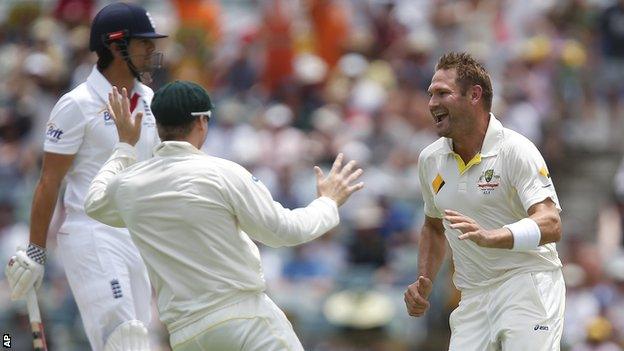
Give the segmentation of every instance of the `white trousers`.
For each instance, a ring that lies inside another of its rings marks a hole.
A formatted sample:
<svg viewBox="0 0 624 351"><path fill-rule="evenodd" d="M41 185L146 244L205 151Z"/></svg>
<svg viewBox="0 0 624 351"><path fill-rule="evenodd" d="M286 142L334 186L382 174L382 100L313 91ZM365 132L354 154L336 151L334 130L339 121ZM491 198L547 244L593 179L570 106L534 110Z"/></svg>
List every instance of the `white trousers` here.
<svg viewBox="0 0 624 351"><path fill-rule="evenodd" d="M463 291L460 303L450 316L451 338L449 351L492 351L496 350L511 351L543 351L560 350L560 341L562 333L565 302L565 287L561 269L550 271L519 274L499 283L487 288Z"/></svg>
<svg viewBox="0 0 624 351"><path fill-rule="evenodd" d="M58 251L64 266L68 282L80 312L86 334L93 351L102 351L108 337L116 327L126 321L136 319L141 321L148 327L150 320L151 288L145 266L127 231L98 224L85 223L82 232L65 234L61 232L57 235Z"/></svg>
<svg viewBox="0 0 624 351"><path fill-rule="evenodd" d="M284 314L266 294L260 293L237 303L223 308L207 316L192 324L171 333L170 341L174 351L296 351L303 351L303 348L290 323Z"/></svg>

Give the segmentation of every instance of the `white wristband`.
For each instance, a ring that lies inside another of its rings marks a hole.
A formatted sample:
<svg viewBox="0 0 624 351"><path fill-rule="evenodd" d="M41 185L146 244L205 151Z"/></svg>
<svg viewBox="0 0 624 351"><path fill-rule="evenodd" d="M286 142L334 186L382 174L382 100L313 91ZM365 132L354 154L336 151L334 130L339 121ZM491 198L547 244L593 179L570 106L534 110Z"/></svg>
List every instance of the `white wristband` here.
<svg viewBox="0 0 624 351"><path fill-rule="evenodd" d="M541 239L541 232L539 226L533 219L528 218L524 218L519 221L511 224L505 225L504 227L509 229L512 233L514 241L512 250L517 251L525 251L537 248Z"/></svg>

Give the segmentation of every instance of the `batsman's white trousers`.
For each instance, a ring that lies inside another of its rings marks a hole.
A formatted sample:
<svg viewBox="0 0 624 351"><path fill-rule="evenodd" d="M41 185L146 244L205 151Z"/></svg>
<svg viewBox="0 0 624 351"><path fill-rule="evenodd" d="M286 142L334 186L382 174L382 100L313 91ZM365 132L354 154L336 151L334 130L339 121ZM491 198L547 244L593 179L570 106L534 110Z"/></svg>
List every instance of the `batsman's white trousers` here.
<svg viewBox="0 0 624 351"><path fill-rule="evenodd" d="M151 288L145 266L127 231L91 222L84 225L78 233L78 227L70 233L59 232L57 236L58 251L63 263L68 281L80 312L86 334L89 340L92 350L97 351L103 350L107 338L117 326L128 320L141 320L147 328L150 321Z"/></svg>
<svg viewBox="0 0 624 351"><path fill-rule="evenodd" d="M170 340L173 351L303 351L303 348L290 323L284 314L266 294L259 293L232 305L225 307L214 312L192 324L171 333Z"/></svg>
<svg viewBox="0 0 624 351"><path fill-rule="evenodd" d="M496 350L511 351L543 351L560 350L560 341L562 333L565 302L565 286L561 269L551 271L537 272L520 274L486 288L463 291L459 305L451 314L449 322L451 331L450 351L492 351Z"/></svg>

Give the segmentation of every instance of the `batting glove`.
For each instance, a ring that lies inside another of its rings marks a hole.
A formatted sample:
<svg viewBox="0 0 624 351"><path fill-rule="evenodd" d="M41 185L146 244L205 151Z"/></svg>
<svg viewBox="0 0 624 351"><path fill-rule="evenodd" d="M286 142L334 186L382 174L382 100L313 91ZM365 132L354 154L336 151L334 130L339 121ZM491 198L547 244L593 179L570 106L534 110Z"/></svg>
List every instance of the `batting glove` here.
<svg viewBox="0 0 624 351"><path fill-rule="evenodd" d="M38 289L41 285L44 273L45 256L45 249L39 247L31 243L26 251L22 248L18 248L16 254L11 257L5 269L5 273L12 291L11 300L17 300L24 299L31 288Z"/></svg>

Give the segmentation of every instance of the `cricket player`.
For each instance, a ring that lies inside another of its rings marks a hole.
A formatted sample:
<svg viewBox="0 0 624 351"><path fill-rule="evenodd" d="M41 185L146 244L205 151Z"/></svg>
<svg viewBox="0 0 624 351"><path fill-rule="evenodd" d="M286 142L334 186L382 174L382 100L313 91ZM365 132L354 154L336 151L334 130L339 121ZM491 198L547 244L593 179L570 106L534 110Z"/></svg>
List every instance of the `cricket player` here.
<svg viewBox="0 0 624 351"><path fill-rule="evenodd" d="M86 198L85 208L88 215L108 225L128 228L147 266L150 278L157 294L160 317L169 330L171 347L176 351L204 350L227 351L251 351L304 350L286 317L264 292L265 286L258 249L252 239L273 247L298 245L319 237L339 223L338 209L354 192L363 188L363 183L353 184L362 173L353 160L342 167L343 155L338 155L327 177L316 167L318 198L304 208L289 210L274 201L263 183L238 164L204 154L200 149L206 139L209 119L213 105L206 91L196 83L176 81L166 85L156 92L151 106L162 142L155 150L155 158L137 163L137 142L141 124L131 116L126 90L120 96L115 87L110 98L110 111L119 131L119 141L113 154L92 182Z"/></svg>
<svg viewBox="0 0 624 351"><path fill-rule="evenodd" d="M438 63L428 91L430 95L429 108L440 138L422 151L419 160L419 176L425 204L425 219L419 243L419 277L406 291L404 296L408 314L417 317L424 315L429 306L428 298L435 278L445 255L446 239L450 244L455 270L453 282L461 292L460 304L450 315L451 337L449 351L485 351L489 350L520 351L559 350L563 321L565 289L555 243L561 239L560 208L554 186L546 165L538 149L524 136L503 127L491 112L492 88L489 76L484 67L468 54L452 52L442 56Z"/></svg>
<svg viewBox="0 0 624 351"><path fill-rule="evenodd" d="M136 152L139 160L152 157L152 149L160 142L150 108L153 91L141 82L150 81L150 72L160 65L162 54L155 52L155 39L166 37L156 32L150 16L144 9L136 5L116 3L104 7L93 19L90 37L90 50L97 53L98 61L86 81L60 98L51 113L45 138L42 172L33 197L30 228L30 243L26 250L18 250L7 266L6 273L11 286L13 299L22 299L31 288L40 286L44 272L47 235L62 181L66 181L66 190L61 201L67 215L57 234L58 246L69 283L80 312L86 333L93 350L126 350L145 350L148 346L146 326L150 319L151 290L145 266L126 229L109 227L90 218L84 212L84 201L90 182L111 154L118 140L117 131L111 116L107 110L108 95L113 85L126 87L131 91L130 110L142 117L143 129L136 145Z"/></svg>

